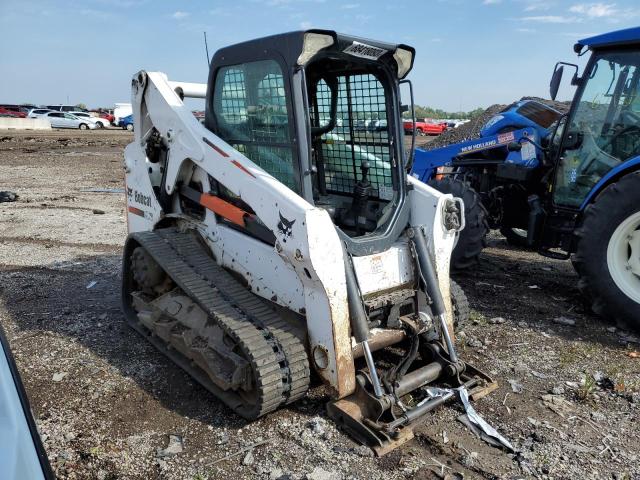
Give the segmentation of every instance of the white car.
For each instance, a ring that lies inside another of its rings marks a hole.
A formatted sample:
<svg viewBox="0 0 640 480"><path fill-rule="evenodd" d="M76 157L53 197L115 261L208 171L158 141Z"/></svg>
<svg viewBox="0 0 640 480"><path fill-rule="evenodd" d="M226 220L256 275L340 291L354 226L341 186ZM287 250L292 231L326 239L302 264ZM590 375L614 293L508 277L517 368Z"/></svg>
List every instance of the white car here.
<svg viewBox="0 0 640 480"><path fill-rule="evenodd" d="M66 112L79 118L84 119L95 124L96 128L104 128L110 125L109 121L103 118L91 116L88 112L75 111L70 112Z"/></svg>
<svg viewBox="0 0 640 480"><path fill-rule="evenodd" d="M48 113L52 112L52 110L45 108L36 108L29 110L27 117L31 118L38 118Z"/></svg>
<svg viewBox="0 0 640 480"><path fill-rule="evenodd" d="M85 118L81 118L66 112L53 111L40 116L40 118L46 118L51 124L51 128L77 128L82 130L95 129L96 127L95 123L89 121Z"/></svg>

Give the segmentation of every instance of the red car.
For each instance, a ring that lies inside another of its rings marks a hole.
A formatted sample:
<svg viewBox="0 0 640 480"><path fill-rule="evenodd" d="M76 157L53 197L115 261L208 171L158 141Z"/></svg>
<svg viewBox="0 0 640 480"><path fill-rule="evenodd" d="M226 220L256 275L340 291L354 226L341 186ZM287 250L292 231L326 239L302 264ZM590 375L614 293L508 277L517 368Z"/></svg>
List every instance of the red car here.
<svg viewBox="0 0 640 480"><path fill-rule="evenodd" d="M425 121L416 121L414 126L412 120L407 120L403 121L404 134L411 134L415 128L415 130L418 135L439 135L446 130L446 124L442 123L429 122Z"/></svg>
<svg viewBox="0 0 640 480"><path fill-rule="evenodd" d="M99 114L99 117L107 120L111 123L113 123L115 119L115 116L107 112L103 112Z"/></svg>
<svg viewBox="0 0 640 480"><path fill-rule="evenodd" d="M0 116L8 117L21 118L26 118L27 114L23 112L19 111L10 110L3 107L0 107Z"/></svg>

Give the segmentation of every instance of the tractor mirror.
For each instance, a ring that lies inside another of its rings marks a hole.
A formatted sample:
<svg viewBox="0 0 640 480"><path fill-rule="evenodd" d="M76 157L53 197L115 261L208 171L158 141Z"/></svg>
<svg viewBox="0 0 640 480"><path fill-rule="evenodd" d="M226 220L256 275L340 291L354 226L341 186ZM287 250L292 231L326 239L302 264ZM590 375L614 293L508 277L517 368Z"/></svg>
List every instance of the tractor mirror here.
<svg viewBox="0 0 640 480"><path fill-rule="evenodd" d="M520 143L516 142L512 142L507 145L508 152L517 152L522 150L522 146Z"/></svg>
<svg viewBox="0 0 640 480"><path fill-rule="evenodd" d="M550 83L550 96L552 100L556 99L561 81L563 76L564 66L556 64L556 67L553 73Z"/></svg>
<svg viewBox="0 0 640 480"><path fill-rule="evenodd" d="M405 104L402 104L400 108L402 113L408 112L410 109L409 105Z"/></svg>

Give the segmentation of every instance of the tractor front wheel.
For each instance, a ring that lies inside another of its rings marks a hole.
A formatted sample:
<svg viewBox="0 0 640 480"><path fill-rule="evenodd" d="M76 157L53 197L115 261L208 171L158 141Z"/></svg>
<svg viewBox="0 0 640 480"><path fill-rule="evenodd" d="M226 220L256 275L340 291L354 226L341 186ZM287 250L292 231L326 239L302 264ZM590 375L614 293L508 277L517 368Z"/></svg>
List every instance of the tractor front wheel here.
<svg viewBox="0 0 640 480"><path fill-rule="evenodd" d="M573 259L573 264L580 278L579 285L581 290L591 302L592 309L604 318L616 321L619 325L640 331L640 171L626 176L605 188L598 196L595 202L588 206L585 212L582 226L575 231L578 238L578 247Z"/></svg>
<svg viewBox="0 0 640 480"><path fill-rule="evenodd" d="M454 269L462 269L467 268L477 263L477 258L486 245L486 236L489 231L489 227L487 219L487 212L481 201L479 194L471 187L463 181L446 176L440 180L433 179L428 182L430 186L443 193L448 193L463 199L465 214L465 228L461 231L456 245L452 253L451 264Z"/></svg>

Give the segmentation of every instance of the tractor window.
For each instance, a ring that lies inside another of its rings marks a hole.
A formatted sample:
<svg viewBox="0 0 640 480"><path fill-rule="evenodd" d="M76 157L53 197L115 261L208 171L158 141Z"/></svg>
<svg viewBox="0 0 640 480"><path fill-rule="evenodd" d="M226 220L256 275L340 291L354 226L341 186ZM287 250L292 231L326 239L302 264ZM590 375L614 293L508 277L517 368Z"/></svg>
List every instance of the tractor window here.
<svg viewBox="0 0 640 480"><path fill-rule="evenodd" d="M561 114L555 110L546 106L546 105L536 102L529 102L518 108L517 113L539 125L544 128L549 128L560 118Z"/></svg>
<svg viewBox="0 0 640 480"><path fill-rule="evenodd" d="M373 73L337 76L337 110L335 114L335 124L332 129L322 134L320 141L321 146L317 151L323 166L324 176L327 192L352 194L357 181L361 179L361 166L365 161L369 166L368 178L373 187L373 196L385 200L391 200L393 193L391 166L392 151L389 134L385 89ZM312 127L321 128L330 124L332 91L325 80L320 79L315 86L315 93L310 112Z"/></svg>
<svg viewBox="0 0 640 480"><path fill-rule="evenodd" d="M300 191L294 164L294 153L289 124L289 105L282 71L278 63L272 60L264 60L221 68L217 74L216 79L213 109L217 126L217 134L252 161L261 167L296 192Z"/></svg>
<svg viewBox="0 0 640 480"><path fill-rule="evenodd" d="M623 162L640 154L640 115L638 102L640 75L640 53L636 51L610 51L595 55L589 71L585 72L585 84L580 97L576 99L575 110L566 127L559 164L556 173L554 200L556 204L574 207L580 206L596 183L613 168Z"/></svg>

